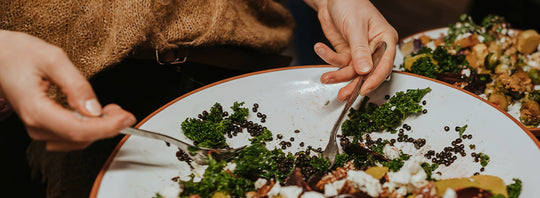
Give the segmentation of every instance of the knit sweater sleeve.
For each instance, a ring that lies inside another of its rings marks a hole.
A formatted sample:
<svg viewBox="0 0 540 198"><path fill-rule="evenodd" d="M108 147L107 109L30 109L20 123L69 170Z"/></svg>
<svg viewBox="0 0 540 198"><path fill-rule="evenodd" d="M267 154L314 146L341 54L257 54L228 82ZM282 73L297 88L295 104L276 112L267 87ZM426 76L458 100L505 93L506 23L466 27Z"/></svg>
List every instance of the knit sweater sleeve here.
<svg viewBox="0 0 540 198"><path fill-rule="evenodd" d="M25 32L45 40L64 49L72 61L85 77L89 77L127 57L133 50L139 47L148 47L161 50L179 47L185 47L225 45L244 47L269 52L277 52L285 48L291 36L294 24L292 16L282 5L271 0L117 0L109 1L99 0L95 1L75 0L71 1L57 0L4 0L0 4L0 29Z"/></svg>

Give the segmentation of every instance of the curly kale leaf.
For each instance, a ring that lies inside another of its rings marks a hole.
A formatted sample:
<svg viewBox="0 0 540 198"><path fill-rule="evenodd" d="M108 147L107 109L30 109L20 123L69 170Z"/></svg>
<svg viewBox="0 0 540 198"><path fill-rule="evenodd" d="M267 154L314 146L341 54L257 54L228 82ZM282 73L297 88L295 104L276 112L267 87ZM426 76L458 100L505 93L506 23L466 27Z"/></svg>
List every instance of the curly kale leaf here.
<svg viewBox="0 0 540 198"><path fill-rule="evenodd" d="M343 135L348 136L353 136L357 139L362 137L363 133L385 130L392 132L396 132L395 127L399 126L405 118L411 115L422 111L422 106L418 104L423 97L432 90L429 87L424 89L410 89L405 92L398 92L388 100L389 101L379 106L372 103L368 103L366 108L366 102L369 98L365 97L361 104L361 107L357 110L351 109L348 115L349 119L344 122L341 127Z"/></svg>
<svg viewBox="0 0 540 198"><path fill-rule="evenodd" d="M449 53L447 49L442 46L438 46L433 52L433 58L437 63L437 73L447 73L460 74L463 69L469 68L469 64L464 55L453 55Z"/></svg>
<svg viewBox="0 0 540 198"><path fill-rule="evenodd" d="M248 108L243 108L244 102L238 103L239 102L234 102L233 106L229 107L233 110L233 114L228 117L232 120L238 121L242 121L246 120L247 116L248 116L249 112Z"/></svg>
<svg viewBox="0 0 540 198"><path fill-rule="evenodd" d="M286 158L294 158L294 156L289 155L285 155L282 150L277 149L271 150L267 150L263 143L255 143L250 146L242 150L238 156L237 160L235 162L237 165L234 174L247 178L255 179L259 178L272 179L274 178L278 181L284 181L287 176L293 171L293 165L289 166L284 169L280 169L279 164Z"/></svg>
<svg viewBox="0 0 540 198"><path fill-rule="evenodd" d="M431 78L436 78L438 73L437 69L437 65L434 63L430 57L426 56L427 57L422 57L417 59L412 65L409 72L416 74L417 74Z"/></svg>
<svg viewBox="0 0 540 198"><path fill-rule="evenodd" d="M255 190L254 186L254 182L245 178L237 177L228 172L223 171L223 169L226 165L226 161L217 161L210 157L207 161L208 167L203 175L203 179L199 182L194 182L193 179L187 182L183 182L184 188L184 193L181 194L182 197L187 197L190 195L195 195L197 194L201 197L212 197L213 193L220 192L227 194L231 193L230 194L234 197L244 197L246 192Z"/></svg>
<svg viewBox="0 0 540 198"><path fill-rule="evenodd" d="M190 139L194 141L198 146L210 148L223 148L227 146L225 137L224 135L227 131L231 124L231 120L221 120L218 122L213 122L206 120L207 121L193 118L189 118L182 122L181 127L185 135Z"/></svg>

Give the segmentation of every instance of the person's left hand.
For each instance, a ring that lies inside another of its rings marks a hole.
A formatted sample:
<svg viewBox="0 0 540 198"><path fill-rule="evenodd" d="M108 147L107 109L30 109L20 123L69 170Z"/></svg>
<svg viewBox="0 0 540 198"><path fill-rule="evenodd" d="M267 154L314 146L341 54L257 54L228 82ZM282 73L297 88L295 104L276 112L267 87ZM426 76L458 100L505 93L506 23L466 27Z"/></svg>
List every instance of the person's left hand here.
<svg viewBox="0 0 540 198"><path fill-rule="evenodd" d="M365 75L369 73L373 67L371 56L372 51L378 42L383 41L387 43L387 48L379 64L372 73L365 81L360 91L360 95L366 95L380 85L392 71L398 37L396 30L390 25L378 10L373 6L369 0L304 0L318 12L318 17L325 35L332 45L336 52L323 43L317 43L314 47L315 51L323 60L332 65L340 67L340 70L325 73L321 77L321 83L336 83L349 81L360 75ZM356 78L353 82L340 89L338 96L338 100L342 101L348 98L354 88L354 84L360 78Z"/></svg>

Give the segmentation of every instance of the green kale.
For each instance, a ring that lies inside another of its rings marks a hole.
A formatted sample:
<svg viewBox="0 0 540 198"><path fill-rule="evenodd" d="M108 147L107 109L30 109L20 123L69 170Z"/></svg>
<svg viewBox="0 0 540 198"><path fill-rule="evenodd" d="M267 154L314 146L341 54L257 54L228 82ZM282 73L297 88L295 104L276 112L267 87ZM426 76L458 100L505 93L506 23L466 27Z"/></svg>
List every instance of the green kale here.
<svg viewBox="0 0 540 198"><path fill-rule="evenodd" d="M153 195L153 198L164 198L158 193L156 193L154 197Z"/></svg>
<svg viewBox="0 0 540 198"><path fill-rule="evenodd" d="M231 120L221 120L217 122L213 122L209 120L203 120L192 118L187 118L183 123L182 121L181 127L184 133L188 138L193 140L195 144L202 147L213 148L223 148L227 145L226 140L224 135L228 129L231 124ZM212 118L215 119L215 117Z"/></svg>
<svg viewBox="0 0 540 198"><path fill-rule="evenodd" d="M232 107L229 107L233 110L233 114L231 116L230 114L230 119L233 120L238 121L242 121L246 120L247 116L248 116L249 112L248 108L243 108L244 102L239 103L235 101Z"/></svg>
<svg viewBox="0 0 540 198"><path fill-rule="evenodd" d="M428 88L423 89L410 89L405 92L398 92L385 103L379 106L372 103L368 103L366 108L367 99L368 101L370 97L364 97L359 110L351 109L348 115L349 119L343 122L341 129L344 136L354 136L355 139L360 139L363 134L378 131L385 130L394 133L396 132L395 127L399 126L402 122L405 119L410 115L418 113L422 111L422 106L418 104L423 97L432 90Z"/></svg>
<svg viewBox="0 0 540 198"><path fill-rule="evenodd" d="M475 71L473 69L469 67L469 64L464 55L454 55L450 54L446 48L442 46L438 46L433 52L433 58L437 63L437 73L447 73L460 74L463 69L471 69L471 71Z"/></svg>
<svg viewBox="0 0 540 198"><path fill-rule="evenodd" d="M313 157L309 158L310 160L309 165L318 171L327 172L329 171L330 165L330 161L324 157L323 158L322 154L319 154L319 157Z"/></svg>
<svg viewBox="0 0 540 198"><path fill-rule="evenodd" d="M409 71L408 69L407 71L412 73L417 74L431 78L436 79L438 73L437 69L437 65L434 63L430 57L421 57L416 60L412 65Z"/></svg>
<svg viewBox="0 0 540 198"><path fill-rule="evenodd" d="M251 143L264 142L272 140L272 133L271 131L267 129L263 129L263 132L257 136L251 139L250 138Z"/></svg>
<svg viewBox="0 0 540 198"><path fill-rule="evenodd" d="M209 111L203 111L203 113L199 115L199 118L188 118L181 123L181 128L185 135L187 137L193 141L198 146L210 148L225 148L227 145L225 135L233 129L233 122L245 122L249 113L248 108L243 108L244 102L234 102L233 106L229 107L234 111L229 117L227 112L224 112L220 103L215 103ZM255 135L254 141L265 141L271 139L271 132L266 130L261 133L262 134Z"/></svg>
<svg viewBox="0 0 540 198"><path fill-rule="evenodd" d="M513 179L514 183L512 184L507 185L508 198L515 198L519 197L520 193L521 193L522 185L522 181L520 179L514 178Z"/></svg>
<svg viewBox="0 0 540 198"><path fill-rule="evenodd" d="M474 150L476 148L475 144L470 144L469 147L470 149Z"/></svg>
<svg viewBox="0 0 540 198"><path fill-rule="evenodd" d="M487 166L490 160L490 157L487 155L483 153L479 153L477 154L480 158L480 163L482 167L483 167Z"/></svg>
<svg viewBox="0 0 540 198"><path fill-rule="evenodd" d="M254 143L247 147L240 152L235 162L237 165L234 171L234 174L247 178L254 179L260 178L271 179L275 179L280 182L284 181L287 176L292 172L294 166L284 166L280 163L287 159L294 160L294 156L290 155L286 155L282 150L278 149L271 150L267 150L263 143Z"/></svg>
<svg viewBox="0 0 540 198"><path fill-rule="evenodd" d="M437 181L431 177L433 175L433 171L434 171L438 168L438 164L431 164L431 165L428 163L422 163L421 165L425 172L426 172L427 176L427 180L432 181Z"/></svg>
<svg viewBox="0 0 540 198"><path fill-rule="evenodd" d="M214 193L218 192L222 192L226 194L230 194L234 197L244 197L246 192L255 190L253 181L240 177L236 177L232 174L228 172L223 171L223 169L226 165L226 161L217 161L210 157L207 161L208 166L200 182L194 182L193 178L189 181L183 182L184 190L181 196L186 197L197 194L201 197L211 197Z"/></svg>
<svg viewBox="0 0 540 198"><path fill-rule="evenodd" d="M404 161L408 160L410 157L410 156L406 154L400 153L400 157L386 162L381 162L382 165L389 168L390 171L394 172L399 171L404 164Z"/></svg>

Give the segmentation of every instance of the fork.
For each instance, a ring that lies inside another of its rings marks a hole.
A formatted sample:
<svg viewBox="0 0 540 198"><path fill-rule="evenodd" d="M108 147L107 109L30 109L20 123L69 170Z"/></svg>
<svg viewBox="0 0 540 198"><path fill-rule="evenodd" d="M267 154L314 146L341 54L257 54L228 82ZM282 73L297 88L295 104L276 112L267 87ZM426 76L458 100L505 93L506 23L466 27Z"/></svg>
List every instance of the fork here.
<svg viewBox="0 0 540 198"><path fill-rule="evenodd" d="M224 160L229 161L242 151L247 145L232 149L214 149L195 146L187 143L183 141L167 135L161 133L130 127L123 129L119 133L133 135L165 141L174 145L189 155L194 162L200 165L205 165L210 154L213 158L217 160Z"/></svg>
<svg viewBox="0 0 540 198"><path fill-rule="evenodd" d="M336 155L338 154L339 150L336 139L336 135L343 119L359 95L360 88L362 87L364 81L364 77L369 76L375 69L383 55L385 51L387 46L385 42L381 41L382 42L377 43L376 47L373 53L372 52L373 67L370 72L366 75L357 77L358 79L352 92L347 101L345 106L334 125L330 133L330 137L327 145L322 155L330 161L330 168L334 165Z"/></svg>

